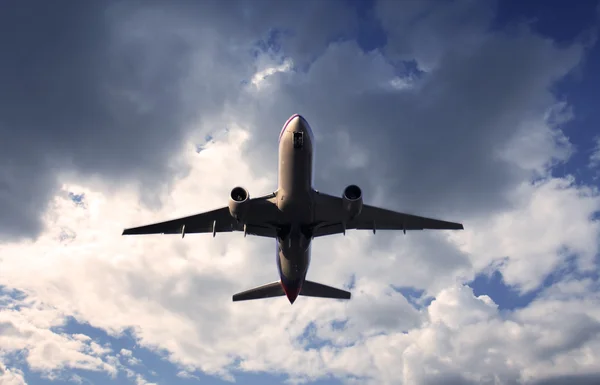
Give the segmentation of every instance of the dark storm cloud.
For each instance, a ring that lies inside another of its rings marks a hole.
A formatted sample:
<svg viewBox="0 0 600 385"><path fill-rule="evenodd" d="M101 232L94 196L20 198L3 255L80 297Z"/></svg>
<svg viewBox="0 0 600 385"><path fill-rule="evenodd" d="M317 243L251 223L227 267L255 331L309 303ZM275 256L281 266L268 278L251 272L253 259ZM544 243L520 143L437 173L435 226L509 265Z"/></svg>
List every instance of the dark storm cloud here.
<svg viewBox="0 0 600 385"><path fill-rule="evenodd" d="M300 11L266 2L244 2L232 6L230 2L77 2L12 1L4 3L0 15L0 180L0 239L35 235L41 230L39 218L58 185L56 175L64 170L86 176L97 176L112 185L126 181L139 183L146 202L156 202L157 195L177 172L171 157L181 149L187 124L194 118L206 118L219 113L228 98L238 92L240 81L252 74L251 47L273 27L280 28L313 20L311 33L285 38L290 50L301 56L315 44L323 49L330 35L347 25L352 13L340 14L337 22L324 23L318 11L319 2L310 2ZM330 14L336 12L337 2L329 2L322 8Z"/></svg>
<svg viewBox="0 0 600 385"><path fill-rule="evenodd" d="M422 382L423 385L474 385L478 383L467 379L462 376L463 375L453 373L451 374L438 374L431 377Z"/></svg>
<svg viewBox="0 0 600 385"><path fill-rule="evenodd" d="M534 383L534 385L561 385L565 384L574 385L596 385L600 383L600 373L595 374L585 374L575 375L559 376L552 378L539 381Z"/></svg>
<svg viewBox="0 0 600 385"><path fill-rule="evenodd" d="M443 55L448 52L465 52L474 49L485 36L494 16L496 9L494 0L441 2L434 0L409 0L401 2L390 0L378 1L375 8L380 20L389 37L388 44L385 48L387 55L394 60L416 60L420 67L428 69Z"/></svg>
<svg viewBox="0 0 600 385"><path fill-rule="evenodd" d="M148 188L155 188L153 173L161 174L168 171L168 155L180 146L184 109L178 105L176 87L178 79L172 63L167 60L154 64L151 81L143 78L142 64L134 43L126 54L114 55L109 25L105 17L107 2L78 2L62 7L52 2L11 2L4 6L0 18L2 56L0 68L0 133L3 150L0 154L0 181L2 188L0 199L0 234L7 236L33 235L41 228L38 219L49 197L56 189L55 172L71 163L80 173L98 173L120 179L135 177L146 182ZM175 44L165 53L180 60L186 48ZM142 109L141 102L147 104L147 109Z"/></svg>
<svg viewBox="0 0 600 385"><path fill-rule="evenodd" d="M109 183L138 182L146 202L156 202L156 196L179 170L172 159L180 150L191 119L207 122L230 111L256 131L250 144L263 161L275 159L276 151L263 152L265 145L274 151L278 130L289 114L303 112L325 141L317 150L318 169L316 180L321 189L339 194L346 183L360 183L371 201L381 186L388 195L388 207L438 215L449 210L464 216L503 207L505 194L524 178L523 170L494 156L515 136L524 120L540 115L553 100L547 88L579 61L579 46L561 49L524 29L508 34L486 32L494 10L485 2L458 2L432 9L427 2L387 2L376 8L390 37L384 53L363 54L354 42L328 45L332 38L353 33L355 14L342 2L303 2L300 8L279 3L243 1L237 4L207 2L77 2L60 8L56 2L8 2L0 16L2 53L0 68L0 237L33 236L40 230L39 217L57 186L56 173L63 170L96 176ZM309 68L307 73L273 75L270 81L277 85L277 95L243 92L239 82L250 78L256 69L249 60L259 38L264 40L272 29L280 31L278 43L285 54L293 59L297 69ZM389 66L389 59L413 59L432 68L419 82L417 90L404 91L382 90L380 86L399 70ZM354 147L367 149L370 169L344 167L345 161L357 157ZM339 129L347 130L349 144L332 134ZM403 12L386 8L398 6L406 7Z"/></svg>

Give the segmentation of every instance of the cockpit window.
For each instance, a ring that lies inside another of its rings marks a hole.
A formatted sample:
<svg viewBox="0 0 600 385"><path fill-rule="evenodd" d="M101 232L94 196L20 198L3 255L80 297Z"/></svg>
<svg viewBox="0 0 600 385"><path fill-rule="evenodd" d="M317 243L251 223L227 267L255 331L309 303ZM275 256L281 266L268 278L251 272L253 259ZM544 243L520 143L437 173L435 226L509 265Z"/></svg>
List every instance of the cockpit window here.
<svg viewBox="0 0 600 385"><path fill-rule="evenodd" d="M303 146L303 133L301 132L294 132L293 135L293 144L295 149L301 149Z"/></svg>

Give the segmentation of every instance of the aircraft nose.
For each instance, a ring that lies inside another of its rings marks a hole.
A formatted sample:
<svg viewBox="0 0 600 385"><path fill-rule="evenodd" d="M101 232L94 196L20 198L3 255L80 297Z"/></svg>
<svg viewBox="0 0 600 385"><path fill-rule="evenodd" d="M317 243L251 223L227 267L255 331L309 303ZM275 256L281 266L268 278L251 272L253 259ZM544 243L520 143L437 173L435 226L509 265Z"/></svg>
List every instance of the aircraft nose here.
<svg viewBox="0 0 600 385"><path fill-rule="evenodd" d="M288 125L289 129L294 132L301 132L308 138L312 138L313 134L312 135L312 130L309 124L303 116L296 114L291 119Z"/></svg>
<svg viewBox="0 0 600 385"><path fill-rule="evenodd" d="M303 132L305 136L306 136L312 139L313 135L312 130L306 119L299 114L294 114L287 120L282 129L279 138L280 141L285 132Z"/></svg>
<svg viewBox="0 0 600 385"><path fill-rule="evenodd" d="M305 121L299 114L294 114L290 119L288 124L288 128L294 131L304 131L306 130L306 126Z"/></svg>

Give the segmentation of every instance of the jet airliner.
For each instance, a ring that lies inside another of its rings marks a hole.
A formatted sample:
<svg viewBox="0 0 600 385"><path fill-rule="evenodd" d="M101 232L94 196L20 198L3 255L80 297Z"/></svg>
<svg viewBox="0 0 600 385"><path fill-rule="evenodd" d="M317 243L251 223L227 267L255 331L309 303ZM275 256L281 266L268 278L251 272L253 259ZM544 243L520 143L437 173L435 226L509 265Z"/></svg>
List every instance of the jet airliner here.
<svg viewBox="0 0 600 385"><path fill-rule="evenodd" d="M235 187L231 190L228 206L195 215L143 226L125 229L122 235L145 234L179 234L183 237L190 233L216 233L237 231L252 235L273 238L276 242L276 263L279 274L279 280L232 295L234 301L240 301L282 296L286 296L291 304L300 296L340 299L350 299L350 292L307 280L306 276L311 259L311 242L314 238L336 234L345 234L349 229L370 230L375 234L377 230L421 230L426 229L449 230L461 230L465 228L461 224L397 212L364 204L361 189L355 184L346 186L340 198L317 191L313 187L313 158L315 143L313 132L307 120L299 114L294 114L286 121L279 135L279 155L278 188L273 193L251 199L249 193L244 187Z"/></svg>

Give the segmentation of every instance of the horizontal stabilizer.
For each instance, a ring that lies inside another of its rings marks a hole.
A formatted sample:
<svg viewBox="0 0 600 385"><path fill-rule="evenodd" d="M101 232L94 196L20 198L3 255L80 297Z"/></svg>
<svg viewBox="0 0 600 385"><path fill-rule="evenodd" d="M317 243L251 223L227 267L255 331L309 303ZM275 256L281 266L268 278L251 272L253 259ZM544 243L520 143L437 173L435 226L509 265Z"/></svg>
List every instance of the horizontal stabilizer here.
<svg viewBox="0 0 600 385"><path fill-rule="evenodd" d="M256 287L233 295L233 301L241 301L259 299L274 297L284 296L285 293L281 285L280 281L276 281L271 283Z"/></svg>
<svg viewBox="0 0 600 385"><path fill-rule="evenodd" d="M351 298L351 293L347 291L335 288L311 281L305 280L302 286L301 292L298 294L301 296L318 297L322 298L343 299L347 300Z"/></svg>

